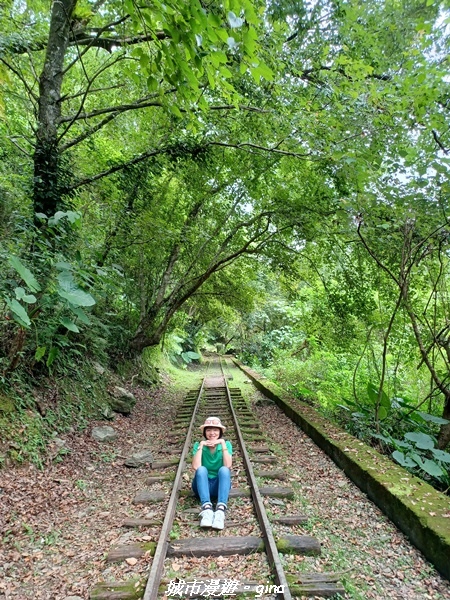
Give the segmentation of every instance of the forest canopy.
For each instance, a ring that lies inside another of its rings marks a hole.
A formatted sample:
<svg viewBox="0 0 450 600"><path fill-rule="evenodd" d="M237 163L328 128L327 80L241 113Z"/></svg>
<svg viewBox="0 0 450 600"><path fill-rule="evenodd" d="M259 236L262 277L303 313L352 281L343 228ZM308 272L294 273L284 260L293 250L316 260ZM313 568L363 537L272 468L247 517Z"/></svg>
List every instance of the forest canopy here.
<svg viewBox="0 0 450 600"><path fill-rule="evenodd" d="M368 434L397 452L397 461L448 484L448 447L450 440L449 208L449 3L430 0L341 0L293 1L233 0L207 1L65 0L27 3L8 0L1 5L3 29L0 39L0 129L2 159L0 169L0 303L2 310L0 357L4 389L24 373L36 380L79 365L89 357L113 365L160 345L187 359L206 348L229 349L289 385L292 392L322 405L363 437ZM414 445L395 445L411 426L437 443L431 466Z"/></svg>

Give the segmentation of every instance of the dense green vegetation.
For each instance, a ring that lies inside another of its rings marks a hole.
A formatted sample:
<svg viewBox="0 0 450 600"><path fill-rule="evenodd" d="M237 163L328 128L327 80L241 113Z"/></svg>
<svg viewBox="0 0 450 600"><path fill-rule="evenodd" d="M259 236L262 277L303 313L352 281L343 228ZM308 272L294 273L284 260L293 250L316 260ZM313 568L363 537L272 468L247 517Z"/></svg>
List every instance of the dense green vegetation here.
<svg viewBox="0 0 450 600"><path fill-rule="evenodd" d="M78 378L94 360L116 370L157 348L184 365L205 348L231 349L322 409L354 432L393 454L397 461L446 489L449 485L450 402L449 241L449 170L448 3L429 0L382 1L320 0L310 2L247 0L200 1L68 0L26 3L9 0L1 6L4 29L0 38L0 129L2 159L0 169L0 305L2 310L0 360L3 407L13 400L15 412L34 408L32 391L64 377Z"/></svg>

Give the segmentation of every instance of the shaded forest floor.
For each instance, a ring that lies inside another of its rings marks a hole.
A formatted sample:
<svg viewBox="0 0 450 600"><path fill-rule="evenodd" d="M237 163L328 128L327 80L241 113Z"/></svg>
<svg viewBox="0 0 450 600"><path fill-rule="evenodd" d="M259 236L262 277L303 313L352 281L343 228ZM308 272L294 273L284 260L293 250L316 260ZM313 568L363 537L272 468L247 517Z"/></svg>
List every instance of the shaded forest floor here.
<svg viewBox="0 0 450 600"><path fill-rule="evenodd" d="M129 533L120 526L126 516L144 516L150 508L133 508L131 502L137 491L144 488L148 473L146 468L130 469L123 466L124 458L145 447L151 447L156 460L163 458L171 423L185 393L167 383L159 389L132 388L138 401L131 417L117 416L111 424L120 434L114 443L100 444L91 438L92 426L106 423L95 422L85 431L63 436L70 452L58 463L50 461L42 472L31 466L17 467L0 472L0 527L2 542L0 549L0 600L65 600L74 596L86 600L97 581L131 578L144 574L149 566L145 559L130 563L110 564L104 559L111 548L130 539L157 540L158 529ZM304 533L317 536L322 545L322 557L286 557L289 570L341 572L347 599L404 600L442 600L450 597L450 586L408 541L336 466L272 404L255 405L261 396L237 369L229 368L233 375L233 385L241 388L244 396L252 403L269 441L287 471L289 483L296 491L296 501L288 510L305 514L311 518Z"/></svg>
<svg viewBox="0 0 450 600"><path fill-rule="evenodd" d="M24 600L28 599L61 600L71 596L89 598L89 592L100 579L137 575L147 567L141 562L133 567L127 564L110 565L105 562L105 555L112 546L123 541L124 531L121 527L124 518L130 514L131 502L137 491L145 487L148 468L131 469L123 466L124 459L144 448L151 448L156 458L175 414L177 405L184 398L184 392L165 386L154 391L138 387L131 389L138 400L130 418L119 415L111 422L92 422L85 431L62 436L69 451L60 463L50 462L42 472L33 466L23 466L0 471L0 533L3 543L0 547L0 600ZM92 427L108 424L118 432L118 439L110 443L97 443L91 436Z"/></svg>

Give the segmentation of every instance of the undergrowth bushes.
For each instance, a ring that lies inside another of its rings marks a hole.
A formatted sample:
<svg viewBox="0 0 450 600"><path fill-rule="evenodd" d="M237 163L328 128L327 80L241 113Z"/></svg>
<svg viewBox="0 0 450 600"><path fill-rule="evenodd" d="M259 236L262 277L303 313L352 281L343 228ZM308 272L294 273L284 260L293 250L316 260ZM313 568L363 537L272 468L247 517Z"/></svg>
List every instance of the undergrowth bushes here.
<svg viewBox="0 0 450 600"><path fill-rule="evenodd" d="M356 370L357 358L347 353L332 353L316 349L302 360L284 351L276 352L270 368L262 369L264 374L299 399L314 406L323 414L343 427L346 431L372 445L411 472L427 481L442 491L448 491L450 487L450 453L437 448L437 438L440 426L447 422L438 416L442 411L439 401L431 399L425 403L420 399L427 396L426 383L420 373L404 372L401 380L399 370L389 371L384 392L379 396L378 387L371 382L374 375L365 363L359 363Z"/></svg>
<svg viewBox="0 0 450 600"><path fill-rule="evenodd" d="M61 379L53 379L43 380L41 386L33 387L24 374L16 373L15 385L3 393L8 400L8 405L0 404L0 467L6 463L32 462L39 467L43 467L46 460L46 449L50 441L59 434L72 430L83 430L91 419L104 418L103 414L107 405L107 379L86 363L82 366L77 374Z"/></svg>

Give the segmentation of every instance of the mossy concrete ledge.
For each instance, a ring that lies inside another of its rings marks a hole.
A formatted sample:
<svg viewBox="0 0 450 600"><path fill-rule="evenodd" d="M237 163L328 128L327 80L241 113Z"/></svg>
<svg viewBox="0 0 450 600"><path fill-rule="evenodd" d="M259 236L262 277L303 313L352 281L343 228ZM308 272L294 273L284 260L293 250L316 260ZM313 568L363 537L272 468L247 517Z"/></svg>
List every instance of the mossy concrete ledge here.
<svg viewBox="0 0 450 600"><path fill-rule="evenodd" d="M281 388L233 358L235 363L253 382L256 387L266 396L272 399L321 449L327 453L346 474L405 534L443 576L450 580L450 498L425 482L414 476L366 444L331 423L311 407L294 398Z"/></svg>

